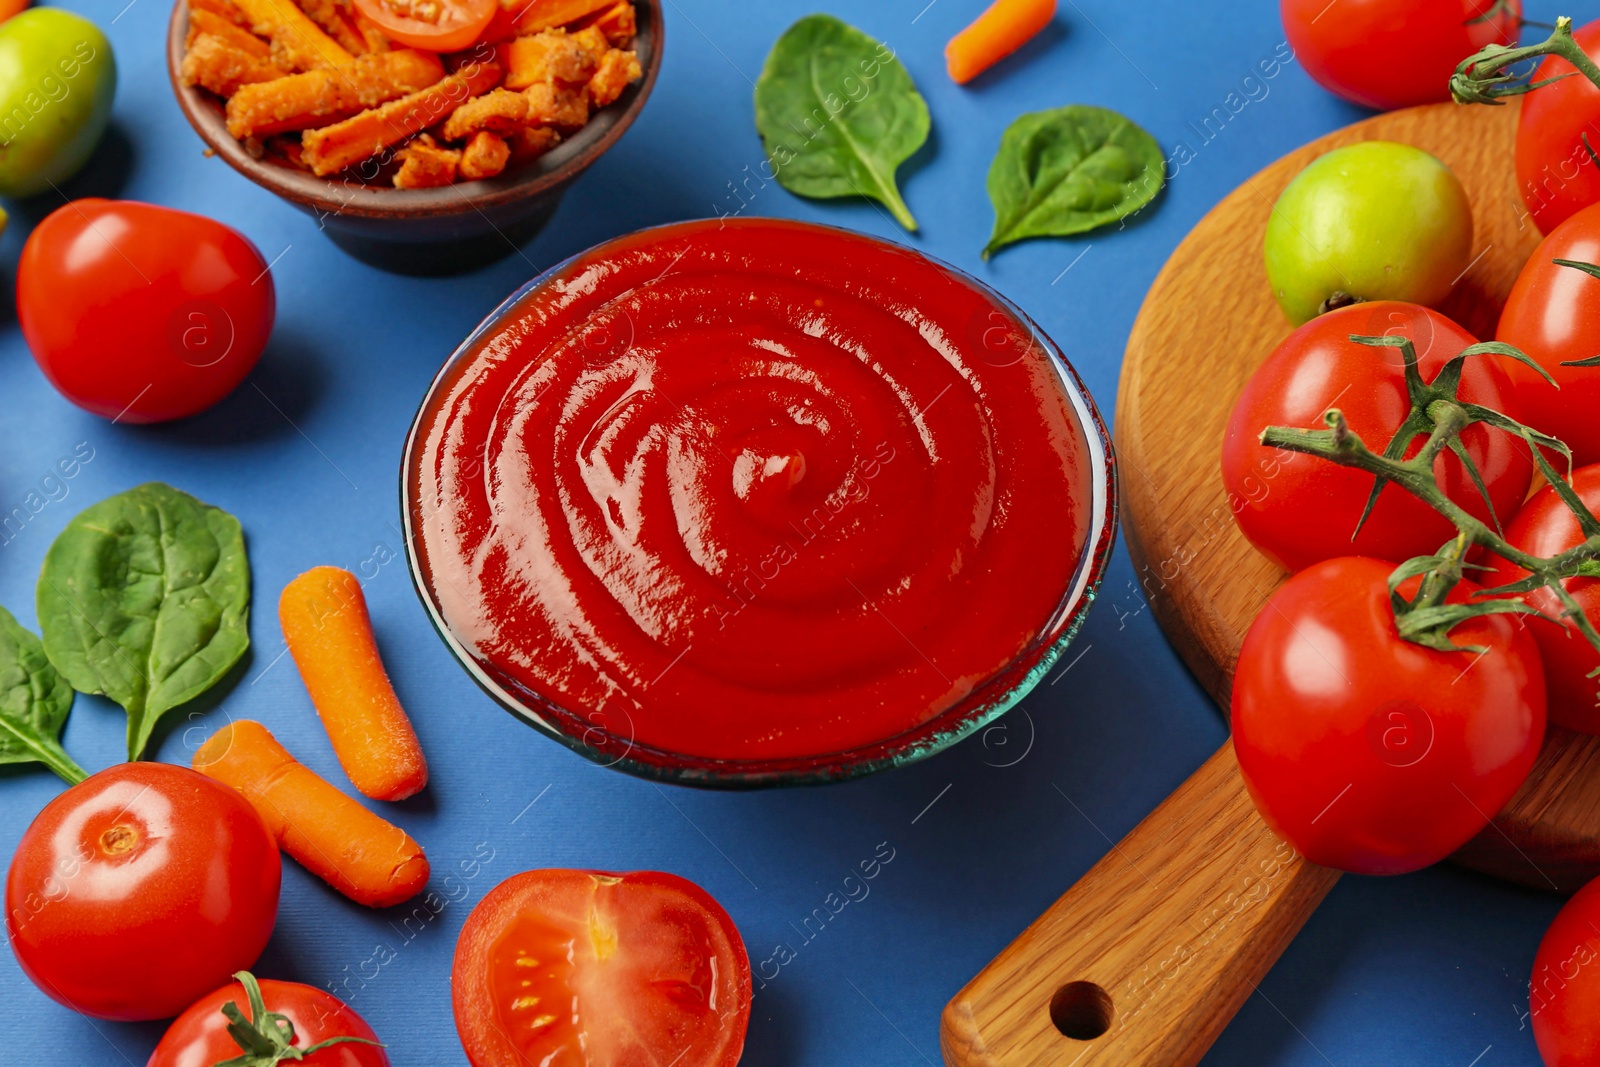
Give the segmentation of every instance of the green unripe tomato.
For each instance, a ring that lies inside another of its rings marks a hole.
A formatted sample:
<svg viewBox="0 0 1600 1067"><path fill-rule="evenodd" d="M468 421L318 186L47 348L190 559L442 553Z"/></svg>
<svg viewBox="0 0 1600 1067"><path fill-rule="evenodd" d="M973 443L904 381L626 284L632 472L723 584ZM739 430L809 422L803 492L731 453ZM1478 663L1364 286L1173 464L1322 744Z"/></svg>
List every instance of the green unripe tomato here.
<svg viewBox="0 0 1600 1067"><path fill-rule="evenodd" d="M1437 158L1419 149L1394 142L1372 141L1337 149L1319 157L1291 181L1277 201L1267 227L1265 245L1266 268L1275 298L1296 327L1328 309L1357 301L1395 300L1431 306L1441 302L1470 263L1473 227L1470 203L1458 177Z"/></svg>
<svg viewBox="0 0 1600 1067"><path fill-rule="evenodd" d="M25 197L39 193L71 177L84 165L103 135L110 114L116 85L116 68L110 42L95 24L79 16L57 8L32 8L0 23L0 196Z"/></svg>

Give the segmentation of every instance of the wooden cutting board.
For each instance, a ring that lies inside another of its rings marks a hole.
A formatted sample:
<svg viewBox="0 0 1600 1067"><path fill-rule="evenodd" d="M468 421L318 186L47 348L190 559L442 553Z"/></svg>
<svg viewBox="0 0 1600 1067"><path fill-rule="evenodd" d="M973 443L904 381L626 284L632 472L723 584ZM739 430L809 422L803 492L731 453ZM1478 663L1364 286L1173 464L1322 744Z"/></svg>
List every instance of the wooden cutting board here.
<svg viewBox="0 0 1600 1067"><path fill-rule="evenodd" d="M1447 162L1463 181L1474 205L1475 255L1442 310L1481 338L1491 338L1504 299L1540 237L1523 210L1511 167L1517 109L1441 104L1382 115L1329 135L1283 158L1248 180L1207 215L1175 251L1149 292L1129 339L1114 426L1125 534L1139 581L1165 634L1220 707L1227 709L1234 664L1248 625L1285 576L1248 544L1235 526L1219 474L1220 444L1234 400L1253 371L1292 329L1271 297L1262 255L1264 229L1278 194L1307 163L1335 147L1381 138L1419 146ZM941 1020L941 1050L950 1067L1188 1067L1199 1060L1339 877L1306 861L1273 835L1250 804L1229 742L950 1001ZM1529 781L1488 829L1454 857L1457 862L1524 884L1570 893L1600 872L1600 739L1553 727Z"/></svg>

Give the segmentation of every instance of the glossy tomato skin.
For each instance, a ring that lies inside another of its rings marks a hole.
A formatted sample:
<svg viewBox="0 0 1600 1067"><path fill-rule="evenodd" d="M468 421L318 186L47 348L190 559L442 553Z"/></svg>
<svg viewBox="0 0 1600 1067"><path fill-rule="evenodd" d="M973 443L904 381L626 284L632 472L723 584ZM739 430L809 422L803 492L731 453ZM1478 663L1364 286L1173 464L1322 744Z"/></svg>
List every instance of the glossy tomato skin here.
<svg viewBox="0 0 1600 1067"><path fill-rule="evenodd" d="M148 1061L147 1067L210 1067L239 1056L242 1050L227 1031L228 1022L221 1009L231 1001L250 1017L250 1007L244 987L236 982L199 999L172 1023ZM377 1042L379 1038L360 1015L329 993L304 984L264 979L259 981L266 1010L286 1016L296 1031L295 1048L308 1048L332 1037L347 1036ZM391 1062L384 1048L347 1041L293 1061L311 1067L390 1067Z"/></svg>
<svg viewBox="0 0 1600 1067"><path fill-rule="evenodd" d="M84 199L63 206L40 222L25 244L18 267L17 312L24 336L45 377L71 402L98 415L121 422L151 423L189 416L210 407L240 384L257 362L272 330L276 295L268 265L247 238L223 224L195 214L137 202Z"/></svg>
<svg viewBox="0 0 1600 1067"><path fill-rule="evenodd" d="M1533 766L1545 729L1545 694L1537 647L1515 619L1502 615L1472 619L1451 631L1457 644L1484 646L1487 654L1435 651L1399 638L1389 604L1386 582L1393 565L1384 561L1349 556L1318 564L1290 578L1272 597L1245 637L1234 678L1231 711L1234 746L1248 790L1268 825L1307 858L1323 865L1361 874L1398 874L1442 860L1483 829L1520 786ZM1462 582L1457 600L1472 588Z"/></svg>
<svg viewBox="0 0 1600 1067"><path fill-rule="evenodd" d="M1419 306L1392 302L1358 304L1317 317L1288 337L1256 371L1237 400L1227 427L1222 454L1222 474L1231 509L1245 537L1280 566L1293 572L1320 560L1357 553L1397 562L1435 551L1456 533L1452 525L1428 506L1393 486L1386 488L1358 537L1351 539L1373 484L1372 476L1313 457L1262 446L1258 435L1269 425L1322 430L1324 410L1337 406L1370 449L1381 451L1409 411L1399 350L1355 344L1349 335L1396 335L1413 339L1424 380L1431 380L1443 364L1476 339L1449 319ZM1508 519L1523 501L1531 480L1532 463L1520 441L1478 425L1467 428L1460 437L1483 477L1498 516ZM1471 357L1462 373L1460 397L1516 417L1511 382L1498 357ZM1485 521L1489 512L1458 459L1446 452L1435 467L1447 495Z"/></svg>
<svg viewBox="0 0 1600 1067"><path fill-rule="evenodd" d="M1520 30L1521 0L1499 3L1495 0L1341 0L1330 18L1328 0L1281 0L1280 8L1287 38L1310 75L1323 87L1359 105L1385 110L1450 99L1449 79L1460 61L1490 43L1515 44Z"/></svg>
<svg viewBox="0 0 1600 1067"><path fill-rule="evenodd" d="M1540 647L1551 721L1582 732L1600 734L1600 681L1587 678L1589 672L1600 666L1600 657L1570 621L1553 621L1565 608L1551 590L1543 588L1521 595L1526 603L1548 616L1544 619L1530 618L1525 623ZM1548 485L1533 496L1506 527L1505 536L1510 544L1534 555L1549 557L1581 544L1584 538L1576 517ZM1574 577L1562 583L1594 625L1600 626L1600 580ZM1600 511L1600 464L1575 470L1571 484L1590 511ZM1483 561L1497 569L1474 577L1485 586L1508 584L1527 577L1528 572L1495 555Z"/></svg>
<svg viewBox="0 0 1600 1067"><path fill-rule="evenodd" d="M609 873L572 870L535 870L513 876L489 892L469 916L458 940L452 976L455 1021L472 1067L510 1067L526 1063L579 1067L627 1067L641 1063L671 1063L675 1057L699 1067L735 1067L742 1052L752 997L751 972L745 948L730 917L706 892L679 876L659 872Z"/></svg>
<svg viewBox="0 0 1600 1067"><path fill-rule="evenodd" d="M1562 908L1542 939L1535 960L1530 986L1531 1027L1544 1067L1593 1067L1600 1062L1600 879L1586 885Z"/></svg>
<svg viewBox="0 0 1600 1067"><path fill-rule="evenodd" d="M1536 70L1536 81L1573 74L1524 96L1515 143L1516 175L1523 199L1539 231L1547 234L1582 209L1600 201L1600 170L1582 141L1585 134L1596 151L1600 151L1600 89L1563 59L1548 56ZM1592 60L1600 61L1600 19L1575 31L1574 40Z"/></svg>
<svg viewBox="0 0 1600 1067"><path fill-rule="evenodd" d="M1497 340L1513 345L1537 361L1560 387L1552 386L1530 368L1513 362L1507 366L1517 391L1517 404L1523 421L1542 432L1556 436L1572 448L1574 462L1580 466L1600 462L1600 420L1594 416L1600 409L1600 367L1562 367L1563 362L1600 356L1600 280L1574 268L1555 265L1556 258L1592 264L1600 263L1600 203L1574 214L1547 236L1527 262L1513 287L1497 328Z"/></svg>
<svg viewBox="0 0 1600 1067"><path fill-rule="evenodd" d="M112 767L69 789L47 805L23 835L6 882L7 929L19 964L36 986L64 1006L99 1018L122 1021L169 1018L256 961L273 930L279 897L282 860L261 818L238 793L186 768L143 762Z"/></svg>

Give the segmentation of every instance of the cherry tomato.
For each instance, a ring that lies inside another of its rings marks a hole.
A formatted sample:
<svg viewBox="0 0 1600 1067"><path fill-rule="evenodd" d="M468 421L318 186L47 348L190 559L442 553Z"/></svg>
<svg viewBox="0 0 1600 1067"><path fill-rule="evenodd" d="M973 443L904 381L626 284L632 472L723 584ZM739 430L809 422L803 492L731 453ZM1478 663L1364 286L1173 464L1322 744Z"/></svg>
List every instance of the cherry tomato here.
<svg viewBox="0 0 1600 1067"><path fill-rule="evenodd" d="M1560 388L1553 387L1530 368L1510 361L1506 367L1516 387L1521 420L1567 443L1578 466L1600 462L1600 421L1593 416L1600 407L1600 367L1562 367L1561 362L1600 357L1600 281L1575 268L1555 265L1554 259L1600 264L1600 207L1599 203L1580 212L1556 227L1534 252L1513 287L1497 328L1497 339L1521 349L1550 374Z"/></svg>
<svg viewBox="0 0 1600 1067"><path fill-rule="evenodd" d="M1351 343L1349 335L1389 335L1409 337L1415 345L1423 378L1430 381L1443 364L1475 340L1450 319L1417 305L1377 301L1323 314L1289 336L1253 375L1237 401L1228 424L1222 452L1222 479L1241 532L1261 551L1287 570L1297 570L1319 560L1357 553L1398 562L1435 551L1456 533L1453 526L1429 507L1392 485L1386 488L1357 538L1351 539L1373 484L1372 476L1316 458L1261 446L1257 436L1270 425L1322 430L1324 410L1335 406L1373 451L1382 451L1409 411L1400 351ZM1477 424L1463 431L1460 438L1483 478L1498 517L1507 521L1525 498L1533 466L1522 441ZM1496 357L1471 357L1463 370L1460 397L1506 413L1513 394L1509 378ZM1446 494L1473 514L1488 520L1488 510L1459 459L1446 451L1436 463L1436 473ZM1420 437L1407 454L1421 447Z"/></svg>
<svg viewBox="0 0 1600 1067"><path fill-rule="evenodd" d="M1450 99L1449 79L1460 61L1490 43L1515 44L1520 30L1521 0L1341 0L1330 13L1328 0L1280 0L1286 37L1309 74L1323 87L1359 105L1385 110Z"/></svg>
<svg viewBox="0 0 1600 1067"><path fill-rule="evenodd" d="M136 202L84 199L64 205L45 218L27 239L18 267L17 310L24 337L47 378L69 401L93 413L121 422L146 423L180 418L204 410L232 391L254 367L272 332L276 296L267 263L244 235L214 220L186 212Z"/></svg>
<svg viewBox="0 0 1600 1067"><path fill-rule="evenodd" d="M1446 298L1471 258L1473 223L1469 198L1456 174L1433 155L1412 146L1387 141L1366 141L1330 151L1306 166L1282 192L1268 221L1264 244L1267 275L1275 297L1293 325L1302 325L1329 307L1360 301L1397 300L1433 306Z"/></svg>
<svg viewBox="0 0 1600 1067"><path fill-rule="evenodd" d="M1551 590L1543 588L1521 595L1525 602L1545 614L1547 619L1528 618L1525 622L1541 651L1551 721L1579 731L1600 734L1600 681L1587 678L1589 672L1600 666L1600 657L1571 621L1553 622L1565 607ZM1533 496L1505 528L1507 542L1531 554L1548 557L1581 544L1585 539L1575 516L1548 485ZM1600 626L1600 582L1589 578L1572 578L1562 583L1593 623ZM1575 470L1571 484L1590 511L1600 511L1600 464ZM1484 561L1496 570L1473 577L1484 586L1507 584L1526 578L1528 572L1492 554Z"/></svg>
<svg viewBox="0 0 1600 1067"><path fill-rule="evenodd" d="M1600 168L1590 154L1590 146L1600 152L1600 89L1565 60L1552 56L1543 60L1534 74L1535 80L1572 75L1525 95L1519 120L1515 148L1516 175L1525 202L1539 231L1547 234L1581 209L1600 201ZM1577 29L1573 40L1593 59L1600 62L1600 19ZM1582 141L1587 134L1589 147Z"/></svg>
<svg viewBox="0 0 1600 1067"><path fill-rule="evenodd" d="M110 768L67 790L47 805L22 837L6 883L7 929L20 966L38 988L67 1007L100 1018L126 1021L169 1018L255 961L273 932L280 890L281 862L278 849L258 814L238 793L188 769L157 763L129 763Z"/></svg>
<svg viewBox="0 0 1600 1067"><path fill-rule="evenodd" d="M1524 782L1540 747L1545 729L1545 694L1537 647L1516 619L1503 615L1472 618L1450 632L1456 644L1484 647L1486 653L1440 652L1406 641L1398 635L1386 586L1392 563L1348 556L1323 562L1293 576L1275 592L1248 632L1239 656L1232 692L1233 743L1247 787L1266 822L1310 861L1363 875L1405 873L1441 860L1481 831ZM1474 587L1464 581L1451 599L1462 600Z"/></svg>
<svg viewBox="0 0 1600 1067"><path fill-rule="evenodd" d="M293 1049L305 1050L333 1038L346 1037L363 1039L336 1044L288 1061L313 1067L390 1067L390 1060L371 1027L357 1013L327 992L299 983L260 979L258 984L266 1012L283 1016L294 1029ZM231 1002L262 1030L243 985L237 981L198 1000L171 1024L145 1067L207 1067L236 1060L244 1051L228 1030L228 1020L222 1009ZM262 1061L261 1067L274 1067L269 1058Z"/></svg>
<svg viewBox="0 0 1600 1067"><path fill-rule="evenodd" d="M466 49L477 41L500 9L499 0L354 0L358 9L381 28L386 35L400 44L419 49L443 53Z"/></svg>
<svg viewBox="0 0 1600 1067"><path fill-rule="evenodd" d="M1600 1062L1600 879L1587 884L1560 911L1542 939L1535 959L1530 988L1530 1005L1533 1036L1545 1067L1591 1067Z"/></svg>
<svg viewBox="0 0 1600 1067"><path fill-rule="evenodd" d="M621 874L566 870L539 870L516 875L490 891L467 919L457 944L452 981L456 1025L473 1067L505 1067L512 1064L582 1064L586 1067L630 1067L634 1064L679 1062L704 1067L734 1067L742 1051L752 996L750 967L743 944L728 914L701 888L675 875L652 872Z"/></svg>

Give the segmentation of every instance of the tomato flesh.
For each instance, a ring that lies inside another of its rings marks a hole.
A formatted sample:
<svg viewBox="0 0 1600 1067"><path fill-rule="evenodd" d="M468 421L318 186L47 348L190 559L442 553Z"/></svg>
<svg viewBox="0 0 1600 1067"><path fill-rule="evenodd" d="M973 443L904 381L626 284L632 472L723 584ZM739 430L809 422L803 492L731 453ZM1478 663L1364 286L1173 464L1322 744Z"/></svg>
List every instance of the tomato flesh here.
<svg viewBox="0 0 1600 1067"><path fill-rule="evenodd" d="M1522 595L1523 600L1547 617L1529 619L1526 625L1540 647L1548 695L1550 721L1586 733L1600 734L1600 680L1588 679L1588 673L1600 666L1600 654L1588 643L1571 620L1555 621L1566 608L1552 590L1541 588ZM1576 516L1548 485L1533 496L1507 527L1504 535L1511 545L1536 556L1552 557L1585 541ZM1600 580L1578 577L1562 583L1592 623L1600 625ZM1600 464L1575 470L1571 481L1575 492L1591 511L1600 510ZM1484 561L1497 569L1474 577L1486 586L1508 584L1527 578L1528 572L1494 555Z"/></svg>
<svg viewBox="0 0 1600 1067"><path fill-rule="evenodd" d="M228 1032L228 1021L221 1011L226 1004L235 1003L248 1019L252 1013L244 987L236 982L199 999L174 1021L162 1038L146 1067L210 1067L239 1057L242 1048ZM376 1042L378 1037L360 1016L329 993L304 984L264 979L259 981L266 1011L285 1016L295 1029L294 1048L305 1049L335 1037L348 1036ZM390 1067L391 1062L384 1048L347 1041L293 1061L306 1067Z"/></svg>
<svg viewBox="0 0 1600 1067"><path fill-rule="evenodd" d="M460 51L476 42L500 10L499 0L354 0L358 9L379 26L384 33L397 43L414 48L441 53Z"/></svg>
<svg viewBox="0 0 1600 1067"><path fill-rule="evenodd" d="M106 418L125 423L149 423L189 416L210 407L237 387L254 367L270 336L275 314L275 292L268 264L245 236L209 218L150 204L85 198L60 207L37 225L25 245L17 268L17 312L22 331L38 365L55 388L73 404Z"/></svg>
<svg viewBox="0 0 1600 1067"><path fill-rule="evenodd" d="M1529 993L1532 1030L1544 1067L1591 1067L1600 1061L1600 933L1600 879L1587 884L1560 911L1542 939L1535 960Z"/></svg>
<svg viewBox="0 0 1600 1067"><path fill-rule="evenodd" d="M1600 263L1600 203L1571 217L1549 234L1531 256L1514 285L1499 322L1497 340L1513 345L1537 361L1556 383L1554 387L1533 369L1513 361L1507 368L1517 391L1518 417L1532 427L1563 440L1573 451L1574 464L1582 466L1600 462L1600 423L1593 415L1600 407L1600 367L1564 367L1561 363L1600 356L1600 280L1575 268L1556 265L1556 258L1591 264Z"/></svg>
<svg viewBox="0 0 1600 1067"><path fill-rule="evenodd" d="M1260 550L1288 571L1342 555L1360 554L1398 562L1435 551L1455 534L1455 527L1427 505L1394 486L1387 487L1358 535L1352 538L1373 484L1373 476L1311 456L1284 452L1261 444L1257 437L1269 425L1321 430L1324 410L1336 406L1372 451L1383 450L1410 410L1399 350L1351 343L1350 335L1403 335L1414 342L1423 379L1431 381L1446 361L1476 340L1448 318L1419 306L1390 301L1355 305L1319 316L1289 336L1256 371L1237 400L1224 438L1221 469L1231 509L1244 535ZM1459 436L1482 476L1497 516L1506 521L1522 503L1531 480L1532 463L1521 441L1477 424ZM1460 398L1518 417L1510 379L1497 358L1469 358L1461 375ZM1446 451L1434 466L1442 489L1462 507L1487 522L1489 511L1460 460ZM1419 437L1407 452L1409 457L1422 445Z"/></svg>
<svg viewBox="0 0 1600 1067"><path fill-rule="evenodd" d="M732 1067L742 1051L751 997L750 970L742 942L726 912L700 888L674 875L652 872L620 874L549 869L516 875L491 891L468 918L457 946L453 982L457 1026L469 1059L477 1067L527 1062L556 1067L641 1067L673 1062Z"/></svg>
<svg viewBox="0 0 1600 1067"><path fill-rule="evenodd" d="M1563 79L1524 96L1515 143L1516 176L1526 205L1540 231L1547 234L1583 208L1600 201L1600 168L1590 150L1600 151L1600 89L1565 60L1554 56L1542 60L1533 77L1540 81L1555 77ZM1573 39L1592 60L1600 61L1600 19L1577 29Z"/></svg>
<svg viewBox="0 0 1600 1067"><path fill-rule="evenodd" d="M1490 43L1515 44L1520 30L1521 0L1341 0L1330 10L1329 0L1280 0L1285 33L1298 59L1317 82L1343 98L1368 107L1385 110L1450 99L1449 80L1459 62Z"/></svg>
<svg viewBox="0 0 1600 1067"><path fill-rule="evenodd" d="M1471 619L1451 631L1452 640L1487 652L1441 652L1404 640L1397 632L1386 585L1393 564L1365 557L1324 561L1290 578L1274 594L1247 634L1237 664L1232 696L1233 743L1247 788L1268 825L1312 862L1360 874L1406 873L1443 859L1481 831L1526 779L1544 736L1546 700L1538 649L1520 621L1502 614ZM1450 599L1460 601L1477 587L1463 581Z"/></svg>
<svg viewBox="0 0 1600 1067"><path fill-rule="evenodd" d="M186 768L154 763L129 763L110 768L67 790L45 807L20 841L6 883L7 929L20 966L38 988L69 1008L95 1017L124 1021L169 1018L255 962L268 941L276 919L281 873L279 850L259 816L238 793Z"/></svg>

